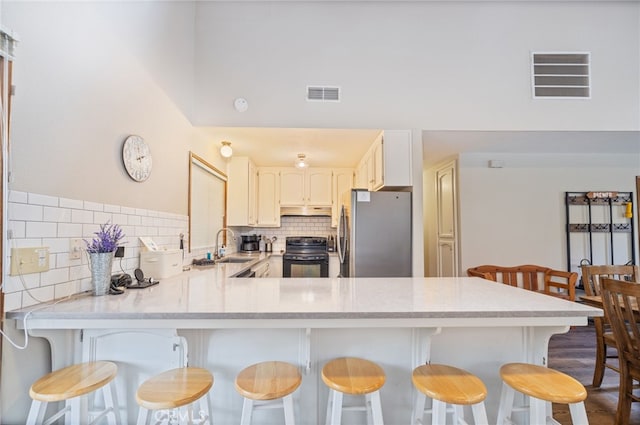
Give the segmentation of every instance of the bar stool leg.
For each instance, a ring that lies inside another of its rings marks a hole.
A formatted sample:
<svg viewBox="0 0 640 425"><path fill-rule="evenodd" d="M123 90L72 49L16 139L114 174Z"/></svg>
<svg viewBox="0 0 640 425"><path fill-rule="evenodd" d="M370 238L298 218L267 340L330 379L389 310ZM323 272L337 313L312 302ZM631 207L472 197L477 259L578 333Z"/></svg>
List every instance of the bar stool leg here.
<svg viewBox="0 0 640 425"><path fill-rule="evenodd" d="M46 411L47 403L36 400L33 400L31 406L28 416L27 420L26 425L34 425L43 423L45 413Z"/></svg>
<svg viewBox="0 0 640 425"><path fill-rule="evenodd" d="M327 417L328 423L330 425L341 425L341 419L343 396L341 392L331 389L331 393L330 396L332 400L331 401L332 408L330 413Z"/></svg>
<svg viewBox="0 0 640 425"><path fill-rule="evenodd" d="M373 425L373 408L372 403L371 394L365 394L365 410L367 422L367 425Z"/></svg>
<svg viewBox="0 0 640 425"><path fill-rule="evenodd" d="M187 425L194 425L194 421L195 417L193 407L193 403L186 406L180 407L182 408L177 409L177 414L180 415L182 414L183 410L185 411L187 420ZM179 419L180 421L180 417L179 415Z"/></svg>
<svg viewBox="0 0 640 425"><path fill-rule="evenodd" d="M414 406L414 410L412 414L412 418L411 425L420 425L423 423L422 420L424 416L424 413L426 401L426 395L419 391L416 391L416 396Z"/></svg>
<svg viewBox="0 0 640 425"><path fill-rule="evenodd" d="M546 401L532 397L527 397L529 400L529 408L530 424L536 424L540 423L542 424L546 423L547 414L546 413Z"/></svg>
<svg viewBox="0 0 640 425"><path fill-rule="evenodd" d="M206 395L197 402L198 407L198 411L196 415L200 420L199 424L207 423L212 424L211 417L211 413L210 415L211 410L209 404L209 399L208 394L204 394Z"/></svg>
<svg viewBox="0 0 640 425"><path fill-rule="evenodd" d="M584 424L588 423L588 420L585 407L584 402L576 403L569 404L570 414L571 412L572 422L575 424Z"/></svg>
<svg viewBox="0 0 640 425"><path fill-rule="evenodd" d="M328 396L326 413L325 420L325 425L330 425L331 421L331 417L333 410L333 392L334 391L330 390Z"/></svg>
<svg viewBox="0 0 640 425"><path fill-rule="evenodd" d="M458 424L459 424L461 420L465 423L464 420L464 410L462 405L453 405L453 423L457 425ZM446 409L446 405L445 403L445 407Z"/></svg>
<svg viewBox="0 0 640 425"><path fill-rule="evenodd" d="M66 424L81 424L81 397L75 397L70 399L66 400L66 404L69 408L69 415L65 417ZM85 408L85 413L87 412ZM86 409L86 403L85 406Z"/></svg>
<svg viewBox="0 0 640 425"><path fill-rule="evenodd" d="M107 415L109 425L121 425L121 421L120 412L118 408L117 391L116 392L115 380L112 380L107 386L103 388L103 394L105 402L105 408L110 410L112 416L108 414Z"/></svg>
<svg viewBox="0 0 640 425"><path fill-rule="evenodd" d="M150 421L149 411L146 408L140 407L138 413L137 425L149 425Z"/></svg>
<svg viewBox="0 0 640 425"><path fill-rule="evenodd" d="M432 399L432 425L441 425L446 423L446 403L435 399Z"/></svg>
<svg viewBox="0 0 640 425"><path fill-rule="evenodd" d="M248 425L251 423L251 419L253 408L253 401L252 399L244 398L244 400L241 421L241 425Z"/></svg>
<svg viewBox="0 0 640 425"><path fill-rule="evenodd" d="M373 421L373 425L383 425L383 421L381 404L380 395L379 391L374 391L373 393L367 394L367 398L371 407L371 412Z"/></svg>
<svg viewBox="0 0 640 425"><path fill-rule="evenodd" d="M475 425L488 425L488 421L484 402L480 402L471 406L473 414L474 420Z"/></svg>
<svg viewBox="0 0 640 425"><path fill-rule="evenodd" d="M285 425L295 425L294 412L293 402L293 398L291 394L289 394L283 398L283 402L285 421Z"/></svg>
<svg viewBox="0 0 640 425"><path fill-rule="evenodd" d="M506 384L504 382L502 386L501 396L496 425L504 425L505 420L511 417L511 413L513 406L515 391L510 387Z"/></svg>

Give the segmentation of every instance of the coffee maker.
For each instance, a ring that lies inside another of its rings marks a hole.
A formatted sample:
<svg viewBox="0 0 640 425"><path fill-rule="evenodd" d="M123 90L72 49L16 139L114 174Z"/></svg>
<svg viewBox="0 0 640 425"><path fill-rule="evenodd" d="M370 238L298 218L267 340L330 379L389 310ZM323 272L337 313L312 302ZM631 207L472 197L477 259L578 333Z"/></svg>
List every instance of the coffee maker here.
<svg viewBox="0 0 640 425"><path fill-rule="evenodd" d="M242 235L241 240L240 251L243 252L248 253L259 252L259 241L260 237L255 234L253 235Z"/></svg>

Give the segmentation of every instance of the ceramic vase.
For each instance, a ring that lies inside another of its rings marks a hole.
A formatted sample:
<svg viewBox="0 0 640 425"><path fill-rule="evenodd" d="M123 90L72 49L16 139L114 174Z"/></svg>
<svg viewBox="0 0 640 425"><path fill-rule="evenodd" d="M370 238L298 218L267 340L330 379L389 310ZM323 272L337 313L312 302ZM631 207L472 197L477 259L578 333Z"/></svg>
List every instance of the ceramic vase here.
<svg viewBox="0 0 640 425"><path fill-rule="evenodd" d="M111 274L113 258L114 258L114 252L109 252L105 253L89 253L90 261L91 278L92 286L92 291L93 295L98 296L105 295L109 293Z"/></svg>

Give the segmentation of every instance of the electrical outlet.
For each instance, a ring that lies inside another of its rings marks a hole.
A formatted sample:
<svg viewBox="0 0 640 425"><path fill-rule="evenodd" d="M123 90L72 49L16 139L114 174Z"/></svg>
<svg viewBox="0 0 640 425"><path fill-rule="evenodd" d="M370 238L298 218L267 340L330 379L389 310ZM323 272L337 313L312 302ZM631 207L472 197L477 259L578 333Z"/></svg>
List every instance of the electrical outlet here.
<svg viewBox="0 0 640 425"><path fill-rule="evenodd" d="M77 259L81 259L82 254L83 240L81 239L70 239L69 254L69 258L70 260Z"/></svg>
<svg viewBox="0 0 640 425"><path fill-rule="evenodd" d="M11 266L10 275L15 276L15 275L35 273L44 272L49 270L49 247L31 247L29 248L12 248L11 253Z"/></svg>

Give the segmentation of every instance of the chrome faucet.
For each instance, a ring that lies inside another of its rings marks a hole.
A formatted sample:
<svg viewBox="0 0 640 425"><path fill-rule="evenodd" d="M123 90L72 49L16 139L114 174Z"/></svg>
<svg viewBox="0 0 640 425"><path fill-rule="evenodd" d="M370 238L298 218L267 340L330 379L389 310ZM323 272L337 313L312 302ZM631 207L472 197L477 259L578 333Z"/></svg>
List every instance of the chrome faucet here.
<svg viewBox="0 0 640 425"><path fill-rule="evenodd" d="M219 249L218 242L220 234L224 231L229 232L234 240L235 240L235 235L233 231L231 229L222 227L217 233L216 232L214 259L218 259L223 257L219 255Z"/></svg>

